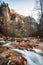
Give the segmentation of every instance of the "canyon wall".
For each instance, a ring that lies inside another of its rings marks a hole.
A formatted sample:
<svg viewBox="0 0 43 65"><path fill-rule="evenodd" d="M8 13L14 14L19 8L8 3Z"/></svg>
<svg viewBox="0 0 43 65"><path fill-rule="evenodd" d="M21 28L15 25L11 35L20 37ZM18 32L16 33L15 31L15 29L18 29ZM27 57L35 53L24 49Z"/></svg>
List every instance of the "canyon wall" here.
<svg viewBox="0 0 43 65"><path fill-rule="evenodd" d="M4 3L0 5L0 32L8 36L22 37L23 37L27 36L26 37L30 36L35 35L38 30L38 25L35 20L35 19L29 16L26 17L19 14L13 10L10 10L9 6L7 5L9 4Z"/></svg>

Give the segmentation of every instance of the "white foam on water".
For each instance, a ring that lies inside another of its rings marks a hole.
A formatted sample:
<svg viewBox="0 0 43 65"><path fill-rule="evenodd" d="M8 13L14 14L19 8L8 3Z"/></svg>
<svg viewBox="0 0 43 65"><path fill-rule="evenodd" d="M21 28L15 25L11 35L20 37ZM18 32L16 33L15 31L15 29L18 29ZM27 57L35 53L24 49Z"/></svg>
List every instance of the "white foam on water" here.
<svg viewBox="0 0 43 65"><path fill-rule="evenodd" d="M17 52L21 54L27 61L27 65L43 65L43 51L38 49L30 49L33 51L27 50L29 51L25 50L15 49L16 48L12 46L11 43L12 42L9 42L7 43L2 46L6 46L11 47L12 50ZM35 51L35 52L34 53L34 51ZM42 54L42 55L41 56L41 54Z"/></svg>
<svg viewBox="0 0 43 65"><path fill-rule="evenodd" d="M21 54L27 61L27 65L43 65L43 56L42 56L34 52L25 50L13 49L12 50L17 52ZM36 49L36 52L38 51L39 53L40 51L43 52L43 51Z"/></svg>

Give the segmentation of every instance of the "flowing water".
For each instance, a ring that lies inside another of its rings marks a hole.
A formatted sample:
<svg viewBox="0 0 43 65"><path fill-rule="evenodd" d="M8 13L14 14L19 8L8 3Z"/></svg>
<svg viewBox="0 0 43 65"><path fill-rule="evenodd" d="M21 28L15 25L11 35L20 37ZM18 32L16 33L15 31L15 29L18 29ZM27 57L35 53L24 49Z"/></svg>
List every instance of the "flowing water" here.
<svg viewBox="0 0 43 65"><path fill-rule="evenodd" d="M30 49L26 50L23 50L17 49L11 45L11 42L7 43L2 45L5 46L7 46L11 47L12 50L17 52L21 54L27 61L27 65L43 65L43 51L38 49L31 49L31 52Z"/></svg>
<svg viewBox="0 0 43 65"><path fill-rule="evenodd" d="M27 60L27 65L43 65L43 51L36 49L33 50L37 52L27 51L27 50L12 49L13 51L15 51L19 53ZM36 50L37 50L37 51ZM42 54L42 55L41 55Z"/></svg>

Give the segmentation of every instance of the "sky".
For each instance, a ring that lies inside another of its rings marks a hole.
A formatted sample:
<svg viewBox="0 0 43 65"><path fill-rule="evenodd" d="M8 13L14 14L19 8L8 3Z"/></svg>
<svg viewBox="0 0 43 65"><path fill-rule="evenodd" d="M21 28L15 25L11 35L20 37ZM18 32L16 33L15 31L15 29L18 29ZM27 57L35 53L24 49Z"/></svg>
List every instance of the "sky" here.
<svg viewBox="0 0 43 65"><path fill-rule="evenodd" d="M10 5L8 6L12 9L13 9L17 10L15 11L21 14L26 16L31 15L31 13L34 7L34 0L2 0L0 1L4 1Z"/></svg>
<svg viewBox="0 0 43 65"><path fill-rule="evenodd" d="M35 0L0 0L0 1L4 1L9 4L10 9L13 9L20 14L26 16L33 16L36 20L37 16L34 16L32 13L33 10L35 6Z"/></svg>

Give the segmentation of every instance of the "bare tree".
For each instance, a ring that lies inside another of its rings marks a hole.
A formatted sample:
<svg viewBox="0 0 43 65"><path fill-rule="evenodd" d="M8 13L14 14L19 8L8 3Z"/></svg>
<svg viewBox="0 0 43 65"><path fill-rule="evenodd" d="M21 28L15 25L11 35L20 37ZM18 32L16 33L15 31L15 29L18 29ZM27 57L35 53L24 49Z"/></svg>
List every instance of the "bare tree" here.
<svg viewBox="0 0 43 65"><path fill-rule="evenodd" d="M41 32L43 29L43 0L35 0L35 7L33 11L38 12L36 14L38 18L39 22L39 24L40 28L39 28Z"/></svg>
<svg viewBox="0 0 43 65"><path fill-rule="evenodd" d="M40 31L43 31L43 0L40 0L40 1L41 13L40 24Z"/></svg>

